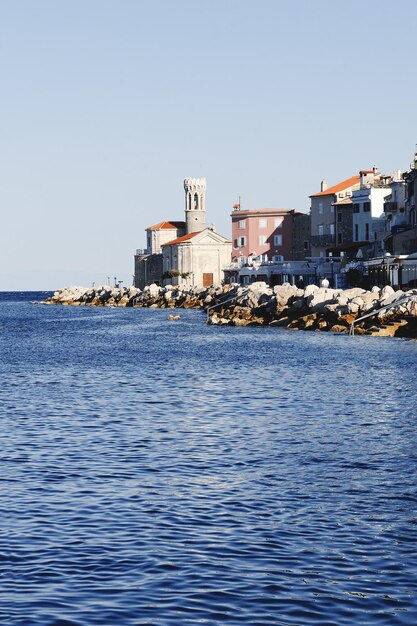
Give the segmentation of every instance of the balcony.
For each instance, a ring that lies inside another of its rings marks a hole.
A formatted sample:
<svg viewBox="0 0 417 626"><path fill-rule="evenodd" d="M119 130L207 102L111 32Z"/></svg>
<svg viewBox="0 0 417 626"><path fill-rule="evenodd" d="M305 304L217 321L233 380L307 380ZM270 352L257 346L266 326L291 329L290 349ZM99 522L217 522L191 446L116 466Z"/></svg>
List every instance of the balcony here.
<svg viewBox="0 0 417 626"><path fill-rule="evenodd" d="M324 247L332 245L335 243L335 235L333 234L323 234L321 235L313 235L310 237L310 241L313 246L320 246Z"/></svg>
<svg viewBox="0 0 417 626"><path fill-rule="evenodd" d="M384 212L397 212L398 208L398 202L390 201L388 201L384 203Z"/></svg>

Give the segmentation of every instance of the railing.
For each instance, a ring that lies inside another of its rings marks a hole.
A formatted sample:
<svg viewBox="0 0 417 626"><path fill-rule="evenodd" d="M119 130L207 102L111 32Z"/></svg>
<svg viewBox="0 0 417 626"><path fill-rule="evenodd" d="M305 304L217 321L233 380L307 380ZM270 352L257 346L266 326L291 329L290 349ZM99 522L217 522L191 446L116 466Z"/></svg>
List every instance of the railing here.
<svg viewBox="0 0 417 626"><path fill-rule="evenodd" d="M136 256L139 256L149 254L149 250L147 249L137 249L136 252Z"/></svg>
<svg viewBox="0 0 417 626"><path fill-rule="evenodd" d="M384 203L384 212L396 212L398 208L398 202L394 201L388 201Z"/></svg>
<svg viewBox="0 0 417 626"><path fill-rule="evenodd" d="M235 293L233 297L230 297L226 299L223 299L219 301L215 304L207 308L207 322L209 319L209 311L217 307L238 299L248 294L251 290L252 289L248 288L243 291L243 292L239 294Z"/></svg>
<svg viewBox="0 0 417 626"><path fill-rule="evenodd" d="M335 243L335 235L333 234L324 234L322 235L313 235L310 237L310 241L312 245L321 246L325 246L330 245Z"/></svg>
<svg viewBox="0 0 417 626"><path fill-rule="evenodd" d="M224 265L222 269L225 271L234 271L238 270L242 268L243 264L239 263L232 263Z"/></svg>
<svg viewBox="0 0 417 626"><path fill-rule="evenodd" d="M397 299L385 306L375 310L365 315L355 319L351 324L349 334L350 336L354 336L354 328L355 324L364 320L370 317L377 315L381 312L388 310L404 303L409 300L417 302L417 296L413 295L406 295L405 297Z"/></svg>

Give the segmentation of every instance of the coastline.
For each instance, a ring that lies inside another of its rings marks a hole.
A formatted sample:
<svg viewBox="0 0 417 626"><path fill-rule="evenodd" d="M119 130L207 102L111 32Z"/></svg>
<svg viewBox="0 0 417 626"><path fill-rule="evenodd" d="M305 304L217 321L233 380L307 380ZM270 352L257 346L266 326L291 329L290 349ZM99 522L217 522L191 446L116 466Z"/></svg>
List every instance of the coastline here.
<svg viewBox="0 0 417 626"><path fill-rule="evenodd" d="M354 328L355 334L381 336L417 338L417 289L406 291L394 291L390 286L382 288L374 287L369 291L358 288L344 290L327 288L310 285L302 290L288 283L270 288L264 283L258 282L248 286L231 285L203 288L199 288L182 285L161 287L155 284L148 286L142 291L134 287L113 288L109 286L100 286L96 288L68 287L57 290L44 304L59 304L69 306L93 306L180 309L195 309L207 311L207 323L214 325L245 326L251 325L283 327L292 330L329 331L335 333L348 333Z"/></svg>

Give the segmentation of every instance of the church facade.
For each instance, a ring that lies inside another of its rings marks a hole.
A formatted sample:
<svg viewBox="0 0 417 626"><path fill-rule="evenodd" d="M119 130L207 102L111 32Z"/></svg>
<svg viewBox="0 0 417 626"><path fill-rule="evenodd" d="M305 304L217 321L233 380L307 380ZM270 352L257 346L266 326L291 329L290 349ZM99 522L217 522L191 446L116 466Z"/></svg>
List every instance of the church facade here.
<svg viewBox="0 0 417 626"><path fill-rule="evenodd" d="M165 221L147 228L147 250L138 250L135 256L135 269L134 284L141 289L148 284L183 284L205 287L215 284L220 284L224 279L223 267L230 263L232 250L232 241L216 232L214 226L207 227L206 222L205 200L206 178L186 178L184 182L185 200L185 222Z"/></svg>

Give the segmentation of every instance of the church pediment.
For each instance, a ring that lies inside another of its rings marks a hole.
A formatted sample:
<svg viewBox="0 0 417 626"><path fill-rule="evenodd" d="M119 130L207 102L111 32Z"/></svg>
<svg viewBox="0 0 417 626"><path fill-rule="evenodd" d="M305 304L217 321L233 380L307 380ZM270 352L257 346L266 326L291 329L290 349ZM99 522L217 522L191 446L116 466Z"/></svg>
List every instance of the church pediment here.
<svg viewBox="0 0 417 626"><path fill-rule="evenodd" d="M193 244L206 245L215 244L230 243L230 240L222 235L208 228L203 231L197 234L192 238L191 243Z"/></svg>

